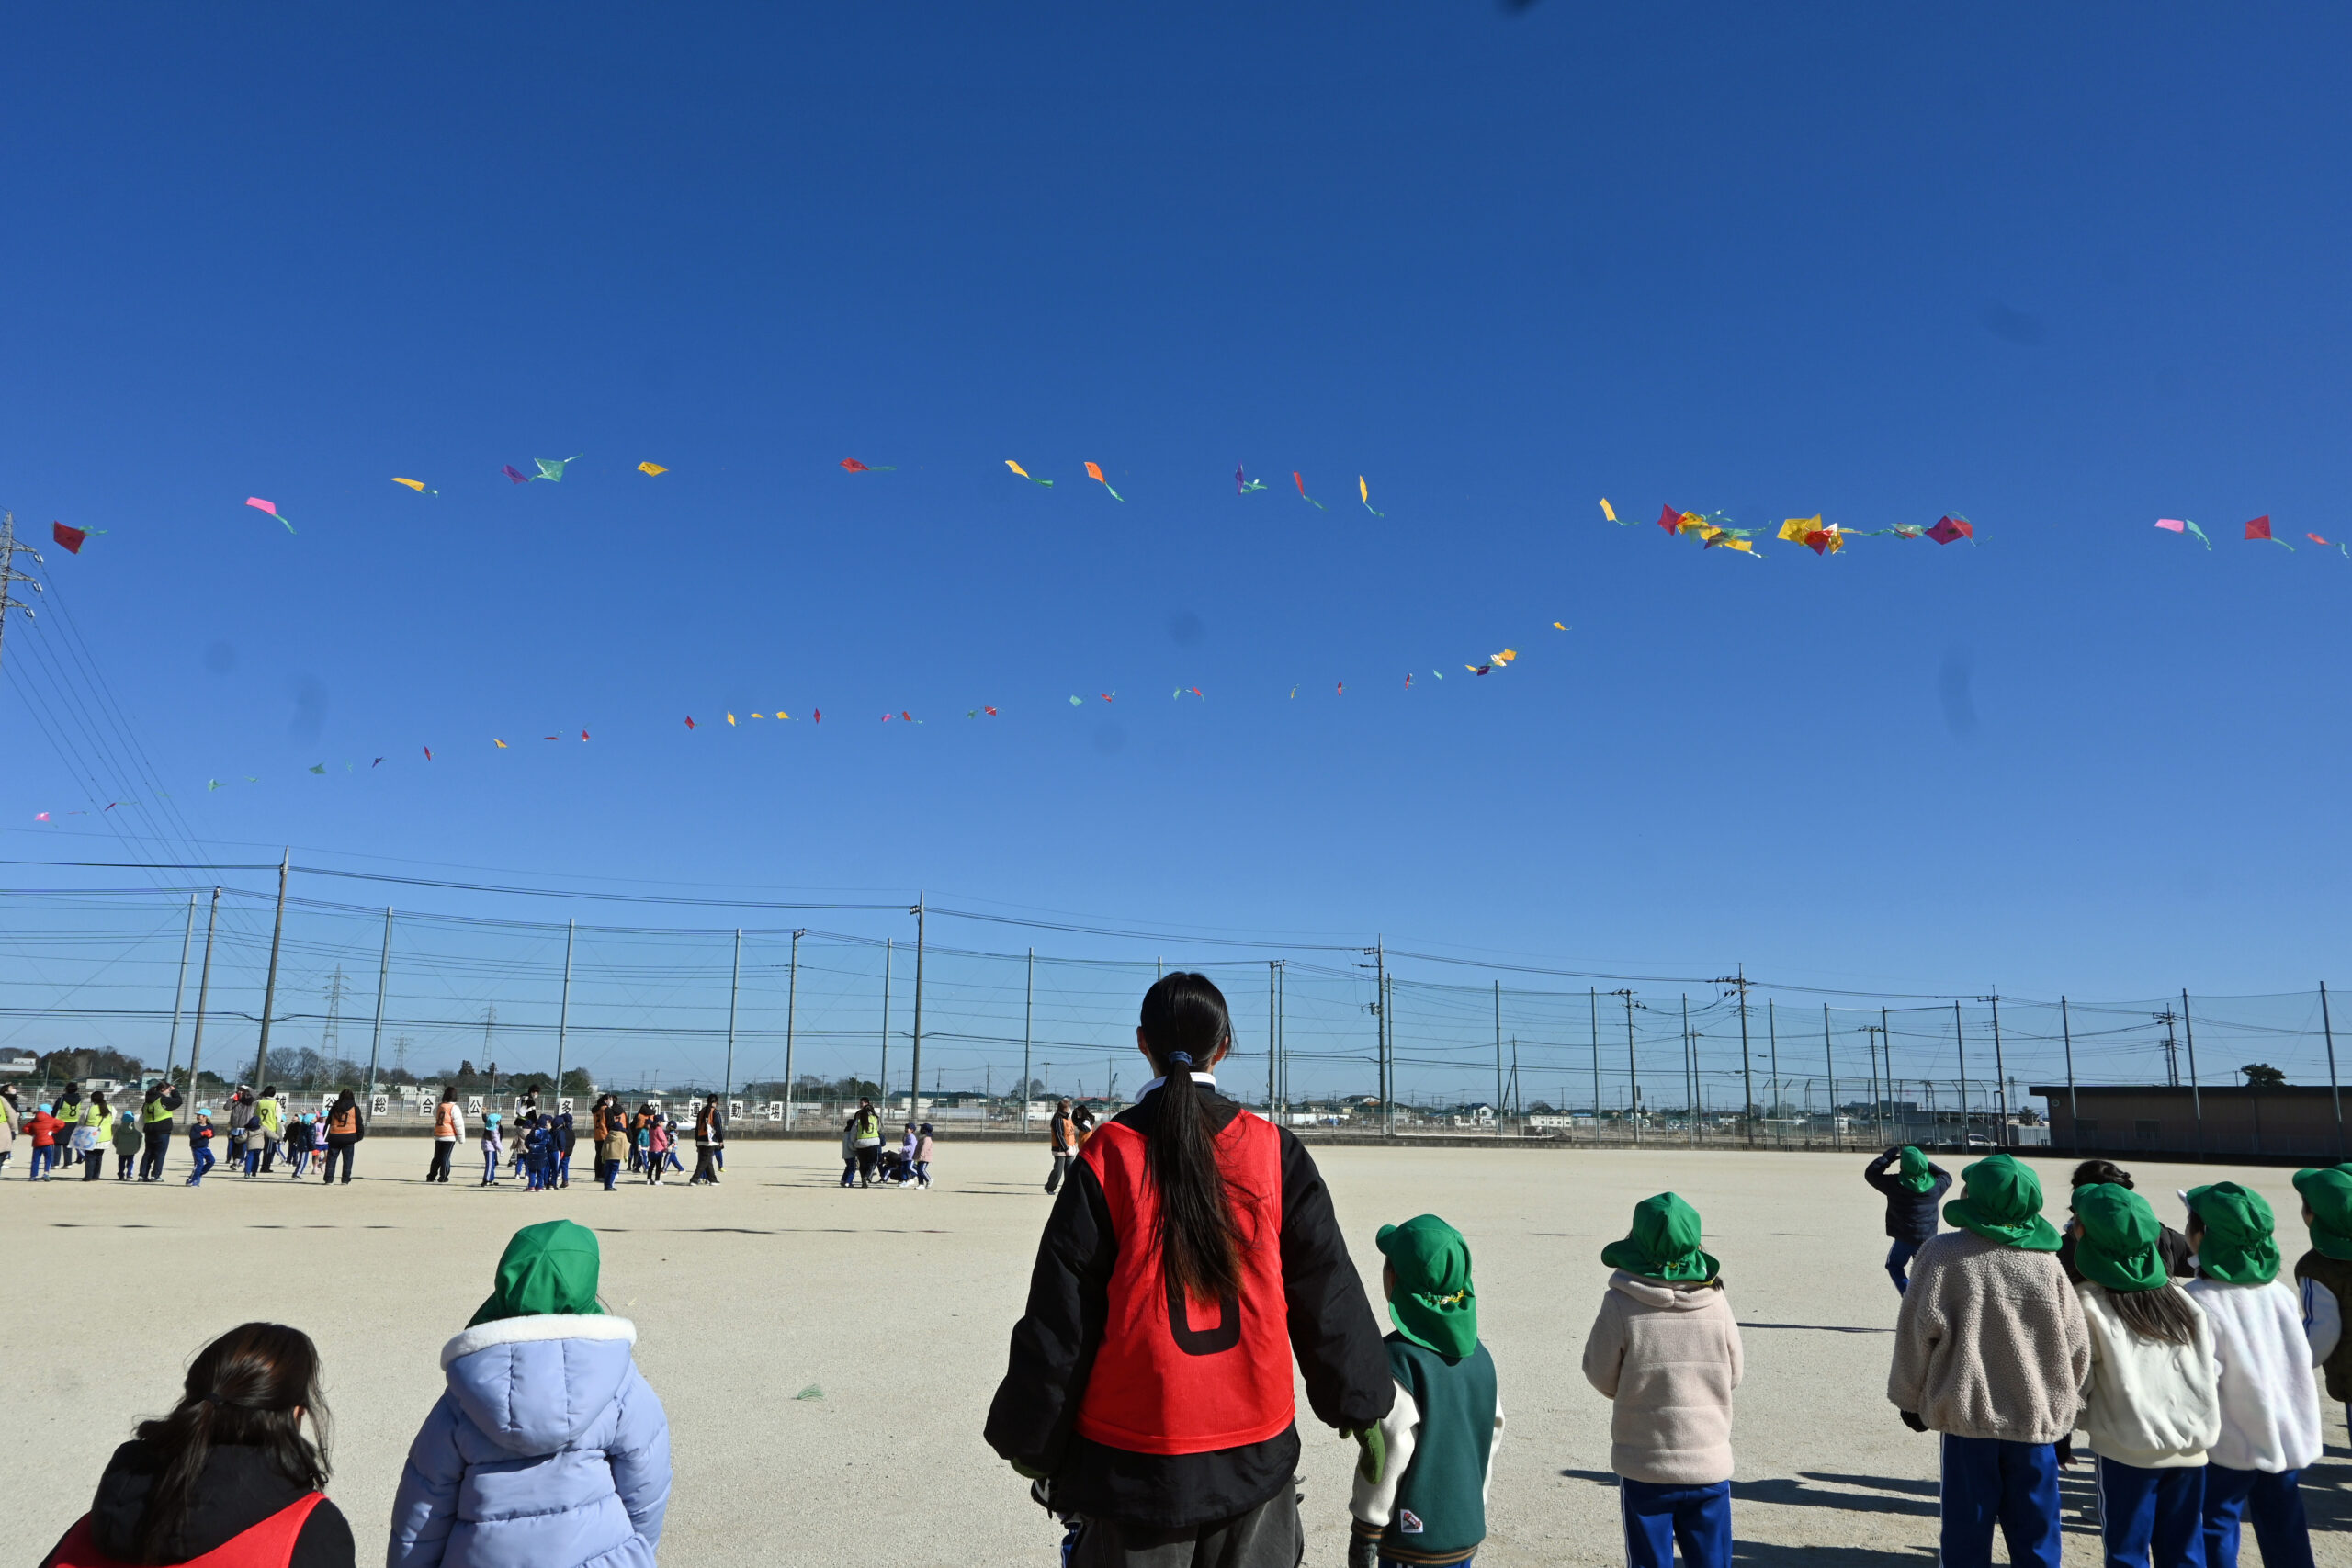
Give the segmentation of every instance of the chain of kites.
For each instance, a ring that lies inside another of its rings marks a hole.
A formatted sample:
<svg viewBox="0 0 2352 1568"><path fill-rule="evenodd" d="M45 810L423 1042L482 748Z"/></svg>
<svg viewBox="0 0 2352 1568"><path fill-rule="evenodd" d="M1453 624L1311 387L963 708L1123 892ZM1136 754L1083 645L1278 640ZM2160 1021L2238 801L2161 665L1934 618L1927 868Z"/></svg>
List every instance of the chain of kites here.
<svg viewBox="0 0 2352 1568"><path fill-rule="evenodd" d="M1931 540L1941 547L1964 538L1974 544L1974 526L1966 517L1947 513L1932 525L1896 525L1874 531L1848 528L1816 516L1784 520L1773 537L1799 545L1822 557L1843 552L1850 540L1877 536ZM1682 512L1669 505L1663 508L1656 525L1671 537L1697 537L1703 550L1720 548L1757 560L1756 530L1736 527L1724 513ZM565 459L535 459L533 474L505 464L500 470L512 483L561 482L568 466L582 459L577 455ZM90 537L107 531L78 529L54 521L51 537L70 553L78 555ZM1520 655L1507 647L1463 668L1475 678L1508 669ZM2270 542L2292 552L2295 547L2274 536L2267 514L2245 523L2244 538ZM2159 518L2154 528L2196 536L2210 551L2211 540L2193 520ZM278 520L292 535L295 524L272 500L250 496L244 504ZM1265 491L1269 487L1238 464L1233 476L1238 496ZM895 465L873 465L847 457L838 466L851 476L895 472ZM1083 464L1086 476L1123 504L1125 500L1109 482L1101 466L1091 460ZM1020 463L1008 457L1003 463L1012 475L1042 488L1053 488L1055 480L1034 476ZM424 496L441 493L420 479L395 476L389 481ZM1375 518L1387 515L1370 505L1368 480L1358 476L1359 502ZM1623 527L1630 525L1605 497L1598 502L1605 520ZM1301 473L1293 471L1298 497L1319 510L1329 510L1306 491ZM652 479L671 470L650 459L637 464L635 470ZM2307 533L2306 538L2324 547L2335 547L2352 559L2352 547ZM1176 688L1170 698L1207 700L1199 686ZM909 709L881 714L881 720L920 724ZM967 711L967 719L1000 716L999 707L987 705ZM771 715L750 713L751 719L790 721L794 716L779 708ZM227 787L232 781L208 780L207 792ZM822 724L822 709L807 710L812 724ZM691 715L682 722L689 732L702 728ZM1084 698L1072 694L1067 699L1073 708L1086 705ZM329 772L322 761L307 769L315 775ZM510 750L505 739L492 738L495 750ZM435 760L431 746L420 747L426 762ZM724 723L735 728L738 715L725 711ZM1102 703L1114 702L1116 692L1097 694ZM106 812L135 802L117 801L101 808ZM1335 695L1345 696L1345 683L1335 682ZM53 813L40 812L35 820L51 821ZM1416 677L1408 672L1403 684L1411 689ZM586 743L592 737L583 728L578 739ZM1553 628L1564 632L1571 628L1555 620ZM1442 682L1444 672L1432 669L1431 677ZM241 775L248 784L259 784L257 776ZM371 770L388 760L379 756L370 763ZM543 740L560 741L562 735L548 735Z"/></svg>

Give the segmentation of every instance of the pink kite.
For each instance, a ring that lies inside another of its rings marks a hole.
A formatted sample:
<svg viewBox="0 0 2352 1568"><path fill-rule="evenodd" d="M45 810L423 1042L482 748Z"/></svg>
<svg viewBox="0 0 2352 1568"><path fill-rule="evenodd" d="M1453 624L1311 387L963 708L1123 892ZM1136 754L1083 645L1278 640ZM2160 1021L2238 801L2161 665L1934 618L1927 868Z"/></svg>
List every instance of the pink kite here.
<svg viewBox="0 0 2352 1568"><path fill-rule="evenodd" d="M526 484L531 481L532 476L525 475L511 465L503 465L502 469L503 473L516 484Z"/></svg>
<svg viewBox="0 0 2352 1568"><path fill-rule="evenodd" d="M56 543L71 553L78 554L88 536L87 531L70 527L60 522L52 522L52 536Z"/></svg>
<svg viewBox="0 0 2352 1568"><path fill-rule="evenodd" d="M685 727L691 730L695 728L695 724L692 717L689 716L684 718Z"/></svg>
<svg viewBox="0 0 2352 1568"><path fill-rule="evenodd" d="M1945 545L1962 537L1973 539L1973 525L1966 519L1945 515L1934 525L1925 531L1926 536L1940 545Z"/></svg>
<svg viewBox="0 0 2352 1568"><path fill-rule="evenodd" d="M2185 525L2184 520L2167 519L2157 519L2154 525L2155 527L2178 534L2184 532Z"/></svg>
<svg viewBox="0 0 2352 1568"><path fill-rule="evenodd" d="M2268 514L2265 514L2245 523L2244 537L2247 540L2271 540L2273 536Z"/></svg>
<svg viewBox="0 0 2352 1568"><path fill-rule="evenodd" d="M423 748L425 759L429 763L434 760L430 748L427 746Z"/></svg>
<svg viewBox="0 0 2352 1568"><path fill-rule="evenodd" d="M283 524L290 534L294 532L290 522L277 511L276 504L270 501L255 497L249 497L245 504L271 515Z"/></svg>

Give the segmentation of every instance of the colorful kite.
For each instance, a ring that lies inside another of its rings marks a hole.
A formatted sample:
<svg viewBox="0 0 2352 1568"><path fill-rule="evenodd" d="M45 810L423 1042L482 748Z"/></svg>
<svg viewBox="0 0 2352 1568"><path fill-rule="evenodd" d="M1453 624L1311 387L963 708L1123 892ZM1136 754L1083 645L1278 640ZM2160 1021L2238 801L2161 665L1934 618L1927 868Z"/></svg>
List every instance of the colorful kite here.
<svg viewBox="0 0 2352 1568"><path fill-rule="evenodd" d="M983 710L989 716L999 716L999 710L993 706L984 706Z"/></svg>
<svg viewBox="0 0 2352 1568"><path fill-rule="evenodd" d="M854 458L843 458L839 465L844 470L853 473L863 473L881 471L895 471L895 466L871 466Z"/></svg>
<svg viewBox="0 0 2352 1568"><path fill-rule="evenodd" d="M729 712L725 714L726 722L731 727L734 727L738 724L734 713Z"/></svg>
<svg viewBox="0 0 2352 1568"><path fill-rule="evenodd" d="M323 762L311 766L308 771L314 774L323 775L326 771L325 766Z"/></svg>
<svg viewBox="0 0 2352 1568"><path fill-rule="evenodd" d="M1301 497L1320 510L1329 510L1320 502L1316 501L1304 491L1303 478L1298 471L1294 470L1294 479Z"/></svg>
<svg viewBox="0 0 2352 1568"><path fill-rule="evenodd" d="M397 477L393 477L390 482L404 486L420 494L426 493L438 494L437 490L429 490L424 482L411 479Z"/></svg>
<svg viewBox="0 0 2352 1568"><path fill-rule="evenodd" d="M1367 511L1376 517L1385 517L1385 513L1370 507L1368 496L1368 487L1363 477L1360 475L1359 479L1360 499Z"/></svg>
<svg viewBox="0 0 2352 1568"><path fill-rule="evenodd" d="M1476 676L1482 677L1489 673L1494 666L1490 665L1465 665L1465 669L1469 671Z"/></svg>
<svg viewBox="0 0 2352 1568"><path fill-rule="evenodd" d="M649 477L655 477L668 471L664 466L648 460L637 465L637 470L645 474Z"/></svg>
<svg viewBox="0 0 2352 1568"><path fill-rule="evenodd" d="M425 760L429 762L434 761L433 754L429 747L427 746L423 748Z"/></svg>
<svg viewBox="0 0 2352 1568"><path fill-rule="evenodd" d="M494 745L499 749L508 749L507 744L502 739L498 739L494 738Z"/></svg>
<svg viewBox="0 0 2352 1568"><path fill-rule="evenodd" d="M526 475L510 464L502 466L502 472L517 485L529 483L532 476Z"/></svg>
<svg viewBox="0 0 2352 1568"><path fill-rule="evenodd" d="M1925 536L1941 545L1947 545L1956 539L1965 537L1973 541L1973 526L1967 519L1948 514L1941 517L1936 525L1924 530Z"/></svg>
<svg viewBox="0 0 2352 1568"><path fill-rule="evenodd" d="M581 455L575 455L574 458L559 460L535 459L535 463L539 471L537 477L554 482L560 482L566 464L580 460Z"/></svg>
<svg viewBox="0 0 2352 1568"><path fill-rule="evenodd" d="M2276 538L2272 532L2268 513L2247 522L2245 525L2245 538L2249 541L2259 540L2274 543L2292 553L2295 547L2281 539Z"/></svg>
<svg viewBox="0 0 2352 1568"><path fill-rule="evenodd" d="M272 502L257 497L249 497L245 504L271 515L283 524L290 534L295 532L289 520L277 511L276 504Z"/></svg>
<svg viewBox="0 0 2352 1568"><path fill-rule="evenodd" d="M1048 479L1039 479L1033 477L1016 461L1006 458L1005 464L1011 471L1035 484L1050 489L1055 481Z"/></svg>
<svg viewBox="0 0 2352 1568"><path fill-rule="evenodd" d="M1268 487L1261 481L1246 479L1242 464L1238 463L1235 474L1238 496L1255 491L1263 491Z"/></svg>
<svg viewBox="0 0 2352 1568"><path fill-rule="evenodd" d="M1618 519L1610 502L1605 498L1601 498L1599 503L1603 513L1605 519L1612 523L1619 523Z"/></svg>
<svg viewBox="0 0 2352 1568"><path fill-rule="evenodd" d="M1114 500L1124 502L1124 498L1107 481L1101 468L1095 463L1090 460L1085 462L1084 467L1089 477L1103 486L1112 495Z"/></svg>
<svg viewBox="0 0 2352 1568"><path fill-rule="evenodd" d="M684 718L684 724L691 731L696 728L695 723L690 715Z"/></svg>
<svg viewBox="0 0 2352 1568"><path fill-rule="evenodd" d="M1073 694L1069 699L1070 705L1077 706L1082 706L1081 699L1078 696Z"/></svg>
<svg viewBox="0 0 2352 1568"><path fill-rule="evenodd" d="M2210 552L2211 548L2211 541L2202 529L2191 520L2180 519L2159 519L2154 524L2155 527L2178 534L2185 530L2198 538Z"/></svg>
<svg viewBox="0 0 2352 1568"><path fill-rule="evenodd" d="M1570 630L1562 622L1555 620L1553 624L1556 629L1559 629L1565 632Z"/></svg>
<svg viewBox="0 0 2352 1568"><path fill-rule="evenodd" d="M385 759L379 756L371 763L371 769L376 766L379 766Z"/></svg>
<svg viewBox="0 0 2352 1568"><path fill-rule="evenodd" d="M78 554L88 536L90 531L67 526L61 522L52 522L52 536L54 541L70 553Z"/></svg>

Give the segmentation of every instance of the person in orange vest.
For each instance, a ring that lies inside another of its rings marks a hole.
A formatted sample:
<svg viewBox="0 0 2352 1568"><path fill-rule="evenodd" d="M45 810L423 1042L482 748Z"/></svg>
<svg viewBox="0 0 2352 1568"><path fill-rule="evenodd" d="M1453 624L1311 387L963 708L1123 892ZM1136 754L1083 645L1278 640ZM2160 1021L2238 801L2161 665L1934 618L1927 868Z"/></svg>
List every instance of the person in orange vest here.
<svg viewBox="0 0 2352 1568"><path fill-rule="evenodd" d="M115 1568L132 1563L181 1563L201 1557L207 1568L355 1568L356 1547L348 1521L323 1492L328 1475L318 1352L307 1334L285 1325L254 1321L230 1330L201 1350L186 1373L183 1396L168 1416L139 1424L134 1438L117 1449L103 1472L90 1507L43 1560L42 1568Z"/></svg>
<svg viewBox="0 0 2352 1568"><path fill-rule="evenodd" d="M1127 1111L1100 1125L1082 1145L1040 1241L1025 1312L1013 1332L1009 1367L987 1416L986 1439L1065 1524L1067 1568L1109 1568L1181 1559L1238 1568L1295 1568L1304 1546L1294 1486L1300 1453L1293 1395L1295 1358L1316 1417L1359 1441L1370 1467L1396 1393L1385 1347L1315 1162L1293 1135L1216 1093L1213 1069L1233 1044L1227 1001L1206 976L1176 971L1157 982L1144 997L1136 1043L1156 1075Z"/></svg>

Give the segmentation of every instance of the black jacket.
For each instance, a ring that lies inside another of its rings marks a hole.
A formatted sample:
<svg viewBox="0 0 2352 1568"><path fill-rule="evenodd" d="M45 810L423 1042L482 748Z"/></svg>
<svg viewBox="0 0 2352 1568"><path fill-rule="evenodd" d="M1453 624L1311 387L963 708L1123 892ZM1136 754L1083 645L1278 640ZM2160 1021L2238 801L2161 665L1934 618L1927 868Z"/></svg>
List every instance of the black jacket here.
<svg viewBox="0 0 2352 1568"><path fill-rule="evenodd" d="M1928 1168L1934 1183L1927 1192L1915 1192L1904 1185L1892 1168L1901 1154L1899 1148L1888 1150L1871 1161L1865 1169L1865 1180L1886 1197L1885 1233L1890 1238L1917 1245L1933 1238L1939 1228L1939 1206L1953 1179L1951 1174L1930 1161Z"/></svg>
<svg viewBox="0 0 2352 1568"><path fill-rule="evenodd" d="M1262 1442L1195 1454L1147 1455L1098 1445L1072 1430L1108 1314L1107 1291L1121 1239L1113 1233L1107 1200L1091 1167L1080 1158L1057 1200L1039 1244L1025 1313L1012 1334L1008 1371L993 1399L984 1437L1001 1457L1048 1473L1047 1501L1057 1512L1112 1518L1152 1529L1177 1529L1231 1517L1258 1506L1292 1483L1300 1450L1295 1426ZM1395 1389L1381 1333L1333 1213L1329 1193L1307 1151L1287 1131L1278 1130L1283 1190L1281 1256L1289 1339L1315 1416L1327 1426L1351 1430L1376 1424L1391 1409ZM1200 1092L1219 1131L1239 1113L1239 1107L1204 1086ZM1148 1096L1116 1119L1148 1136L1158 1097Z"/></svg>
<svg viewBox="0 0 2352 1568"><path fill-rule="evenodd" d="M211 1551L305 1495L309 1488L285 1475L262 1448L226 1445L211 1450L193 1492L186 1529L164 1561L180 1563ZM159 1467L155 1452L135 1439L118 1447L102 1475L89 1511L95 1545L107 1555L127 1562L138 1561L136 1543L141 1516ZM290 1568L355 1568L355 1541L347 1521L331 1500L322 1500L306 1518L290 1560ZM55 1547L43 1567L55 1559Z"/></svg>

